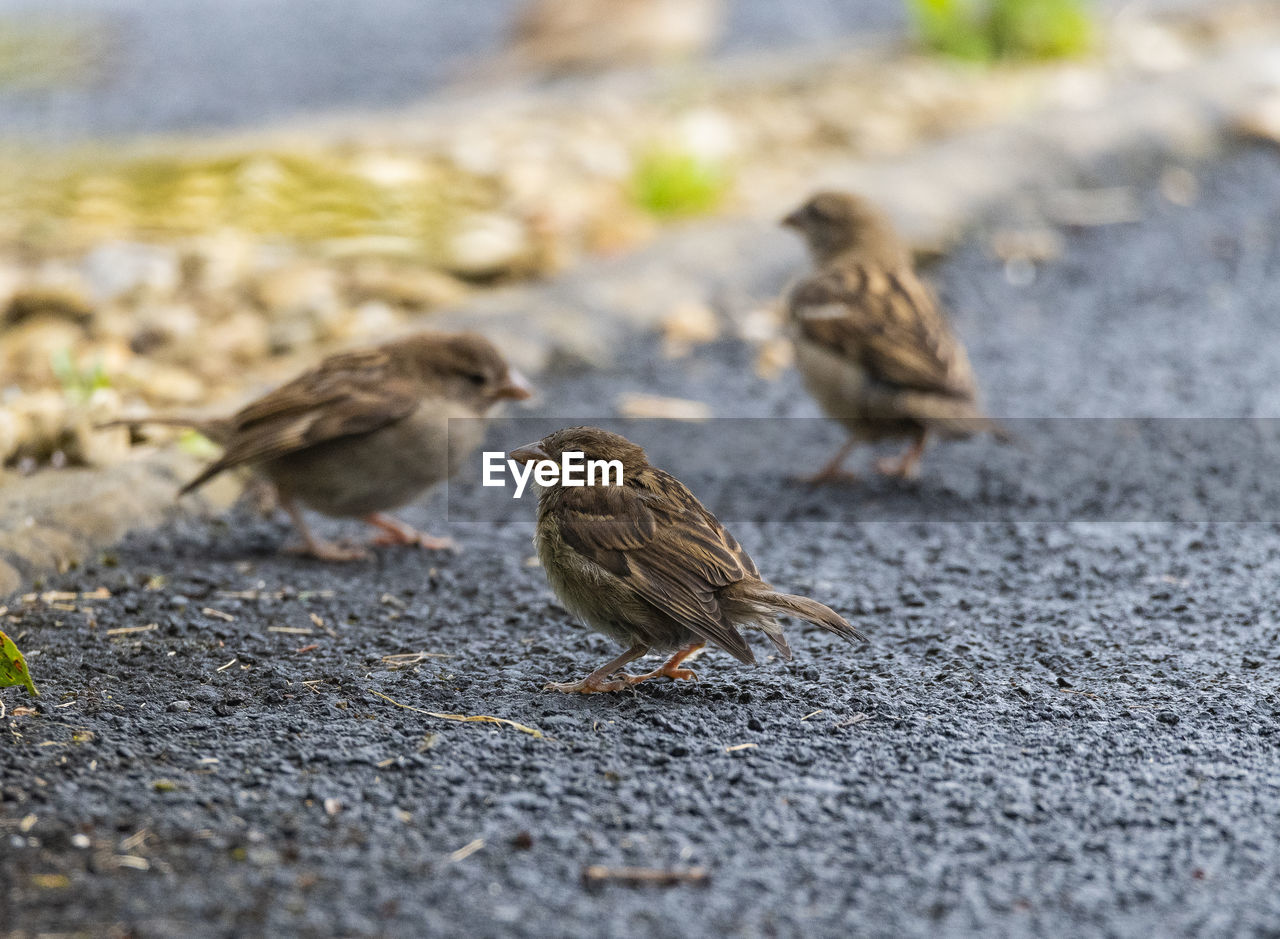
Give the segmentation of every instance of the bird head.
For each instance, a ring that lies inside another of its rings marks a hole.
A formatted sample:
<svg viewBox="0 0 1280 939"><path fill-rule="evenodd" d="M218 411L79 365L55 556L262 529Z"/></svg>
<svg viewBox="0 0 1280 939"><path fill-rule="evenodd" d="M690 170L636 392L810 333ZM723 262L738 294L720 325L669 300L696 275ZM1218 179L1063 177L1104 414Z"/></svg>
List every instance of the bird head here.
<svg viewBox="0 0 1280 939"><path fill-rule="evenodd" d="M478 414L483 414L504 399L522 400L531 397L534 389L520 372L508 364L491 342L476 333L423 333L406 339L401 346L409 369L415 377L428 384L441 386L449 398L469 404Z"/></svg>
<svg viewBox="0 0 1280 939"><path fill-rule="evenodd" d="M562 455L567 452L581 452L586 460L619 461L623 468L622 477L624 482L650 466L644 450L621 435L595 427L579 426L556 431L538 441L510 451L510 458L521 461L548 460L559 462Z"/></svg>
<svg viewBox="0 0 1280 939"><path fill-rule="evenodd" d="M811 196L808 200L781 220L783 226L795 229L805 240L816 263L821 265L842 255L856 254L887 262L899 260L904 252L902 245L885 215L864 198L848 193L836 191L820 191Z"/></svg>

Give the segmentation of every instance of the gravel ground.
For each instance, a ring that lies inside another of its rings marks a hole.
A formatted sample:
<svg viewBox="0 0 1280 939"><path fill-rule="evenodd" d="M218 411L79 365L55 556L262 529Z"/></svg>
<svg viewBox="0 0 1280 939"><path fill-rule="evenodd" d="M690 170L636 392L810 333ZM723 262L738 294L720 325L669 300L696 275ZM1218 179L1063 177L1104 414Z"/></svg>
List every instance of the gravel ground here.
<svg viewBox="0 0 1280 939"><path fill-rule="evenodd" d="M5 18L55 20L85 28L98 54L80 82L51 88L0 89L0 124L6 137L65 142L105 136L193 131L249 125L289 116L333 109L397 107L420 99L465 73L468 61L489 55L500 46L519 0L489 0L467 3L450 0L270 0L0 0L0 28ZM716 51L724 54L829 43L834 39L868 33L902 34L907 30L906 6L899 0L729 0L725 29ZM1101 0L1103 11L1154 11L1207 5L1208 0Z"/></svg>
<svg viewBox="0 0 1280 939"><path fill-rule="evenodd" d="M1280 576L1280 527L1273 524L838 522L860 491L831 489L800 518L733 526L770 581L832 603L873 637L857 650L809 629L791 629L796 661L746 667L715 651L701 658L699 683L650 683L622 696L566 697L541 692L542 682L579 676L614 653L608 643L571 625L531 565L528 521L478 524L448 523L464 550L449 557L385 549L372 562L333 568L276 555L285 526L240 516L134 536L106 559L46 585L60 591L110 590L110 599L28 604L5 629L20 637L44 692L36 714L12 717L26 697L10 689L0 762L0 923L21 935L76 930L144 936L288 933L390 935L1275 935L1280 929L1278 624L1274 587ZM1148 193L1143 223L1066 234L1066 253L1029 286L1014 287L976 242L935 268L997 414L1277 416L1279 258L1274 241L1280 157L1250 149L1206 171L1197 207L1179 209ZM663 362L646 342L622 374L563 376L547 384L547 408L580 417L628 387L721 402L720 414L812 415L796 380L756 380L746 348L724 341L683 362ZM707 882L664 887L586 886L588 865L707 870ZM996 448L976 442L933 450L921 480L896 497L929 505L952 466ZM766 504L808 454L764 462L748 486ZM446 720L396 706L373 692L425 711L502 717L542 731ZM692 470L715 455L689 448L681 459ZM440 504L406 513L426 525ZM428 652L416 665L383 657Z"/></svg>

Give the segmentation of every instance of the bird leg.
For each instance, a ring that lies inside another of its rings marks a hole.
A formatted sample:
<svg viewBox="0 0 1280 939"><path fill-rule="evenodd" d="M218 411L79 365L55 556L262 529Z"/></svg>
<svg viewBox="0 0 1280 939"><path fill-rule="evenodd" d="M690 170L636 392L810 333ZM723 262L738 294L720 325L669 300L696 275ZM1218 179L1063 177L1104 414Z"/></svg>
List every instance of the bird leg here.
<svg viewBox="0 0 1280 939"><path fill-rule="evenodd" d="M573 682L549 683L544 686L544 690L556 691L568 693L599 693L620 691L631 686L634 682L633 676L625 675L611 681L610 676L630 662L648 653L649 646L639 642L614 659L579 681Z"/></svg>
<svg viewBox="0 0 1280 939"><path fill-rule="evenodd" d="M280 503L290 517L295 527L303 537L304 543L301 547L286 549L291 553L301 554L328 561L346 561L366 559L369 553L360 547L344 547L317 537L311 530L301 510L293 499L280 496Z"/></svg>
<svg viewBox="0 0 1280 939"><path fill-rule="evenodd" d="M836 482L851 482L856 481L857 477L853 472L841 469L841 465L856 444L856 440L852 439L847 440L828 463L815 473L811 475L793 477L795 481L812 486Z"/></svg>
<svg viewBox="0 0 1280 939"><path fill-rule="evenodd" d="M689 644L679 649L660 667L647 673L633 676L623 676L624 680L633 685L653 678L666 677L673 679L697 680L696 674L691 669L679 667L681 663L688 658L695 656L705 647L705 639Z"/></svg>
<svg viewBox="0 0 1280 939"><path fill-rule="evenodd" d="M916 434L911 444L897 460L886 458L877 461L876 466L877 471L883 475L903 479L911 479L917 475L919 463L925 449L927 430L921 429Z"/></svg>
<svg viewBox="0 0 1280 939"><path fill-rule="evenodd" d="M431 550L453 549L455 545L452 539L445 537L436 537L417 530L411 526L385 513L373 513L362 520L384 532L370 542L375 545L412 545Z"/></svg>

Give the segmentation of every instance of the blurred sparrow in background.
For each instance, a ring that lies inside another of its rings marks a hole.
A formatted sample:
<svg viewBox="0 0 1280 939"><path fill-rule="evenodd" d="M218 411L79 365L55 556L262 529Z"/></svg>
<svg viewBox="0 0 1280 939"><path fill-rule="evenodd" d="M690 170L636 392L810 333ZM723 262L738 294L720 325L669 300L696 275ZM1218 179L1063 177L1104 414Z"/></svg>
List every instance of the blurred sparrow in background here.
<svg viewBox="0 0 1280 939"><path fill-rule="evenodd" d="M483 418L500 400L529 398L531 390L524 378L508 364L489 341L472 333L420 333L366 350L333 355L289 383L257 399L228 418L207 420L166 417L114 423L159 423L193 427L224 448L224 454L181 489L185 495L226 470L247 465L274 484L280 505L287 511L304 540L305 553L327 560L350 560L367 556L366 550L328 543L312 534L299 505L305 505L328 516L361 518L382 531L373 544L412 544L435 549L451 547L452 541L423 534L384 513L407 504L426 490L452 476L483 439L482 422L449 418Z"/></svg>
<svg viewBox="0 0 1280 939"><path fill-rule="evenodd" d="M509 47L511 57L524 66L554 74L600 71L613 68L653 64L693 57L710 45L719 32L723 10L722 0L532 0L522 8L513 27Z"/></svg>
<svg viewBox="0 0 1280 939"><path fill-rule="evenodd" d="M947 438L962 438L987 431L1006 441L1009 434L980 412L975 382L967 355L941 312L934 296L915 274L909 250L883 214L864 199L843 192L819 192L782 221L805 237L816 269L792 287L787 298L788 322L801 376L824 412L847 428L851 438L823 468L806 480L813 483L852 477L839 468L856 442L908 437L912 443L898 459L879 460L876 468L883 474L907 478L915 475L930 431Z"/></svg>
<svg viewBox="0 0 1280 939"><path fill-rule="evenodd" d="M696 675L680 663L710 642L750 665L756 660L738 627L761 628L785 660L792 654L776 618L782 614L804 619L847 640L865 640L859 631L828 607L804 597L779 593L762 580L749 555L685 486L669 474L649 464L643 449L621 436L591 426L563 429L509 454L520 461L559 460L564 452L582 452L587 460L618 460L622 466L622 485L540 486L535 545L550 585L568 611L588 625L628 646L627 651L579 681L546 685L549 690L586 693L617 691L658 676L692 680ZM661 667L639 675L614 674L652 649L675 652Z"/></svg>

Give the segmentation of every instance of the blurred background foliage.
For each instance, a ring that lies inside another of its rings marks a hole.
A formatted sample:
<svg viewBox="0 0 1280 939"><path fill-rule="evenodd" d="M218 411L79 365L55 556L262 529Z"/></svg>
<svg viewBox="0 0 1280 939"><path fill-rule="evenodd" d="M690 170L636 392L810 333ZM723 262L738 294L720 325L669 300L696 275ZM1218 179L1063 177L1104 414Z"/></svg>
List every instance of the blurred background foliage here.
<svg viewBox="0 0 1280 939"><path fill-rule="evenodd" d="M658 218L675 218L695 216L713 211L722 203L731 184L730 170L725 164L697 154L668 147L646 149L637 159L630 186L631 195L636 205Z"/></svg>
<svg viewBox="0 0 1280 939"><path fill-rule="evenodd" d="M905 0L923 46L928 50L967 61L990 63L1000 60L1044 60L1082 56L1095 46L1095 27L1091 9L1085 0Z"/></svg>

